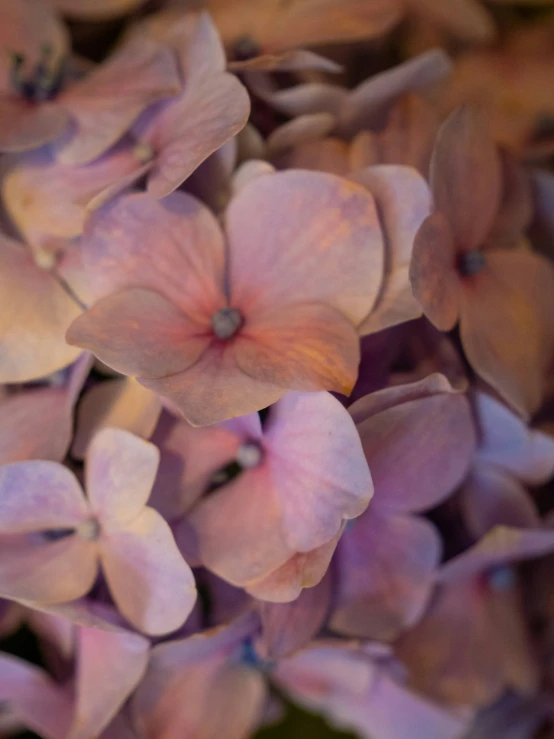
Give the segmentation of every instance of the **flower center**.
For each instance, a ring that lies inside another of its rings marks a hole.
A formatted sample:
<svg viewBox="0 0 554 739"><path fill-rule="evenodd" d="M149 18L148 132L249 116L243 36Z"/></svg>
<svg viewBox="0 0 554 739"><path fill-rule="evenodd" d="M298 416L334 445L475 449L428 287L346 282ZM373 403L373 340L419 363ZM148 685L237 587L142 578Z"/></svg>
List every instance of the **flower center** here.
<svg viewBox="0 0 554 739"><path fill-rule="evenodd" d="M257 42L249 35L245 35L240 37L234 42L232 51L234 60L237 61L247 61L260 55L261 50Z"/></svg>
<svg viewBox="0 0 554 739"><path fill-rule="evenodd" d="M41 50L41 55L39 60L33 68L25 70L25 55L17 53L12 54L10 59L11 63L10 76L12 89L22 97L30 102L43 102L54 98L60 91L63 83L64 73L64 65L52 59L52 48L48 45L44 45Z"/></svg>
<svg viewBox="0 0 554 739"><path fill-rule="evenodd" d="M238 449L237 454L236 461L240 464L243 469L251 469L257 467L262 461L264 452L259 442L254 440L250 440L243 443Z"/></svg>
<svg viewBox="0 0 554 739"><path fill-rule="evenodd" d="M514 587L516 580L514 570L507 566L498 566L489 571L487 577L490 588L495 591L500 592L506 592L510 590Z"/></svg>
<svg viewBox="0 0 554 739"><path fill-rule="evenodd" d="M229 339L237 333L243 325L244 320L239 310L232 308L222 308L212 315L211 320L212 329L217 337L221 339Z"/></svg>
<svg viewBox="0 0 554 739"><path fill-rule="evenodd" d="M133 149L133 155L136 160L141 164L145 164L152 160L155 156L155 152L153 147L150 143L146 142L138 142Z"/></svg>
<svg viewBox="0 0 554 739"><path fill-rule="evenodd" d="M460 255L458 263L458 271L463 276L472 276L480 272L485 265L486 261L485 255L482 250L474 249L466 252Z"/></svg>
<svg viewBox="0 0 554 739"><path fill-rule="evenodd" d="M77 532L82 539L92 542L97 541L100 535L100 530L101 530L99 522L95 519L91 518L79 525Z"/></svg>
<svg viewBox="0 0 554 739"><path fill-rule="evenodd" d="M247 637L240 646L238 652L238 662L243 665L261 671L259 672L268 673L274 668L275 664L273 660L262 657L257 651L254 645L251 637Z"/></svg>

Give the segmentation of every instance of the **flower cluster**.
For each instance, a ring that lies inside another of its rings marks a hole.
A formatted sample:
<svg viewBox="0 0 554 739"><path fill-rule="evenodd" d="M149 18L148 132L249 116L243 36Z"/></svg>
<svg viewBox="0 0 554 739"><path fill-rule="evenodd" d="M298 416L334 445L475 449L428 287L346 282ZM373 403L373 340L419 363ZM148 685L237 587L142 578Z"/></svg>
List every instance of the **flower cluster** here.
<svg viewBox="0 0 554 739"><path fill-rule="evenodd" d="M235 0L143 2L136 0L0 0L0 646L0 735L9 736L28 728L44 739L244 739L280 719L292 702L365 739L534 739L554 729L554 502L554 235L553 18L543 6L520 15L507 0Z"/></svg>

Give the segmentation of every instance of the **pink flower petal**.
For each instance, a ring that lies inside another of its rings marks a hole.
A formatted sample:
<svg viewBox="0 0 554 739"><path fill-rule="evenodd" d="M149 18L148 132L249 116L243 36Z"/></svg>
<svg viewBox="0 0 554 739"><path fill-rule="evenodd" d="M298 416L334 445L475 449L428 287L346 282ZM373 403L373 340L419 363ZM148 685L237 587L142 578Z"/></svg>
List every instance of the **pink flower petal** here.
<svg viewBox="0 0 554 739"><path fill-rule="evenodd" d="M296 600L289 603L259 603L258 608L262 625L262 634L256 645L259 652L265 657L271 659L280 659L290 655L307 645L323 626L330 606L331 590L331 579L328 575L316 586L302 591Z"/></svg>
<svg viewBox="0 0 554 739"><path fill-rule="evenodd" d="M471 577L488 569L504 565L511 562L541 557L551 552L554 548L554 531L538 529L521 529L504 526L496 526L471 548L444 564L439 573L440 581L447 583Z"/></svg>
<svg viewBox="0 0 554 739"><path fill-rule="evenodd" d="M337 115L348 94L345 89L337 85L313 82L298 85L284 89L269 90L263 95L273 107L285 114L293 117L310 114L326 112L333 115Z"/></svg>
<svg viewBox="0 0 554 739"><path fill-rule="evenodd" d="M418 300L426 316L439 329L445 331L451 330L459 320L461 283L456 270L456 254L453 234L445 215L437 212L428 217L421 226L415 237L412 260L409 269L409 273L414 297Z"/></svg>
<svg viewBox="0 0 554 739"><path fill-rule="evenodd" d="M92 214L82 241L83 259L98 297L103 297L123 287L150 288L164 296L190 316L210 316L223 305L224 243L221 231L213 214L198 201L185 193L178 192L159 202L142 193L124 196ZM152 244L156 245L157 259L153 270L152 257Z"/></svg>
<svg viewBox="0 0 554 739"><path fill-rule="evenodd" d="M0 658L0 701L7 701L9 710L27 728L36 732L46 739L66 739L70 725L73 707L69 693L56 683L41 669L10 655L2 654Z"/></svg>
<svg viewBox="0 0 554 739"><path fill-rule="evenodd" d="M96 545L75 534L47 544L39 538L28 535L0 536L0 597L21 601L30 604L39 603L46 604L72 601L86 594L91 588L98 574L98 561Z"/></svg>
<svg viewBox="0 0 554 739"><path fill-rule="evenodd" d="M35 148L52 141L62 134L68 125L70 120L68 113L58 105L51 103L32 103L16 97L0 97L0 152L20 152Z"/></svg>
<svg viewBox="0 0 554 739"><path fill-rule="evenodd" d="M275 129L270 135L267 140L268 150L270 154L274 154L280 151L297 145L301 145L313 140L317 140L329 134L333 130L335 122L334 116L328 113L323 112L317 113L301 115L288 122L283 124Z"/></svg>
<svg viewBox="0 0 554 739"><path fill-rule="evenodd" d="M460 0L455 3L444 2L440 0L410 0L414 11L420 13L423 18L442 32L473 43L485 43L493 41L496 33L494 22L488 11L475 0Z"/></svg>
<svg viewBox="0 0 554 739"><path fill-rule="evenodd" d="M339 130L348 138L362 130L382 128L388 111L395 99L406 92L420 90L442 81L448 76L452 65L446 53L441 49L433 49L368 79L356 87L345 99L340 111Z"/></svg>
<svg viewBox="0 0 554 739"><path fill-rule="evenodd" d="M141 5L145 0L49 0L52 5L65 15L79 19L95 21L106 19L116 16L121 16L128 13Z"/></svg>
<svg viewBox="0 0 554 739"><path fill-rule="evenodd" d="M76 319L67 332L67 343L80 346L92 352L107 365L125 374L136 376L154 377L172 375L195 364L209 346L213 335L208 321L200 323L184 314L163 296L151 290L132 288L121 291L102 299Z"/></svg>
<svg viewBox="0 0 554 739"><path fill-rule="evenodd" d="M159 394L170 399L192 425L202 426L254 412L275 402L286 392L285 388L258 381L248 376L238 368L232 347L226 345L220 346L214 344L194 365L184 372L162 378L150 379L140 378L141 384Z"/></svg>
<svg viewBox="0 0 554 739"><path fill-rule="evenodd" d="M360 357L358 332L351 322L335 309L322 303L283 304L279 309L267 310L246 317L246 324L237 339L234 348L237 366L247 375L258 381L286 389L307 391L320 390L332 390L345 394L350 393L356 381Z"/></svg>
<svg viewBox="0 0 554 739"><path fill-rule="evenodd" d="M41 377L69 365L79 354L81 350L67 345L64 339L65 332L72 321L82 311L49 272L40 269L35 263L29 251L17 243L0 234L0 251L2 263L0 278L0 383L24 382Z"/></svg>
<svg viewBox="0 0 554 739"><path fill-rule="evenodd" d="M523 482L530 485L542 484L554 475L554 439L549 435L529 429L527 425L504 405L488 394L477 392L474 397L478 418L480 437L480 444L476 454L479 461L496 465L514 475Z"/></svg>
<svg viewBox="0 0 554 739"><path fill-rule="evenodd" d="M537 410L543 398L546 374L554 352L554 329L549 317L554 314L554 269L546 258L528 251L504 250L487 250L485 267L463 288L460 327L462 343L468 359L474 370L500 394L516 411L525 416Z"/></svg>
<svg viewBox="0 0 554 739"><path fill-rule="evenodd" d="M149 104L179 92L180 84L174 56L171 50L148 38L142 38L129 42L85 79L72 85L59 98L59 103L71 116L75 124L72 131L61 144L59 159L66 164L81 164L94 160L119 140Z"/></svg>
<svg viewBox="0 0 554 739"><path fill-rule="evenodd" d="M246 592L259 600L266 601L276 604L283 604L293 602L301 596L305 589L313 590L322 582L328 570L331 559L344 529L344 524L337 534L331 540L307 553L299 553L294 555L284 564L265 577L246 584L244 587Z"/></svg>
<svg viewBox="0 0 554 739"><path fill-rule="evenodd" d="M412 511L423 510L437 504L451 494L465 477L475 449L475 432L468 402L464 396L451 393L440 393L436 395L408 401L377 414L358 424L358 430L375 485L376 495L373 505L378 506L380 511Z"/></svg>
<svg viewBox="0 0 554 739"><path fill-rule="evenodd" d="M431 185L437 210L446 216L452 229L456 246L464 251L474 249L482 243L492 226L500 205L501 189L501 166L500 159L488 130L486 119L470 108L465 106L451 114L440 130L431 162Z"/></svg>
<svg viewBox="0 0 554 739"><path fill-rule="evenodd" d="M68 739L88 739L93 736L99 736L107 726L139 683L146 670L150 645L148 641L139 635L120 629L110 631L80 626L78 630L77 693L77 703Z"/></svg>
<svg viewBox="0 0 554 739"><path fill-rule="evenodd" d="M258 624L250 613L227 627L213 630L182 640L159 645L153 648L147 674L132 700L132 712L134 723L145 739L151 739L193 736L197 739L215 739L222 736L231 739L242 739L250 734L261 716L265 695L264 679L259 672L241 665L234 656L240 651L241 644L252 634Z"/></svg>
<svg viewBox="0 0 554 739"><path fill-rule="evenodd" d="M115 379L100 383L89 389L84 395L79 403L75 433L72 448L72 455L78 459L83 459L94 435L103 428L114 428L126 430L145 439L150 438L158 421L161 411L161 402L157 396L143 387L131 377L123 379Z"/></svg>
<svg viewBox="0 0 554 739"><path fill-rule="evenodd" d="M429 601L441 555L441 540L433 525L422 519L400 515L382 516L376 511L368 510L343 534L338 551L338 590L330 625L333 630L352 637L391 641L421 618Z"/></svg>
<svg viewBox="0 0 554 739"><path fill-rule="evenodd" d="M0 534L12 534L51 529L75 528L89 516L89 509L81 488L73 473L59 464L47 461L25 461L6 465L0 468Z"/></svg>
<svg viewBox="0 0 554 739"><path fill-rule="evenodd" d="M413 169L398 166L387 165L369 168L357 174L356 180L365 186L375 197L379 210L386 239L387 255L383 285L376 304L370 314L361 325L360 334L365 335L412 319L421 315L421 306L413 294L409 276L409 270L414 240L420 227L431 211L431 195L425 180Z"/></svg>
<svg viewBox="0 0 554 739"><path fill-rule="evenodd" d="M98 516L105 534L131 524L142 513L151 492L159 462L159 451L154 445L124 430L111 428L102 429L93 439L88 450L86 465L86 488L91 507Z"/></svg>
<svg viewBox="0 0 554 739"><path fill-rule="evenodd" d="M228 70L233 72L250 71L260 71L295 72L312 70L333 73L341 72L341 66L335 62L314 52L303 49L296 49L274 54L262 54L251 59L229 62L227 66Z"/></svg>
<svg viewBox="0 0 554 739"><path fill-rule="evenodd" d="M248 315L265 307L276 308L301 295L303 302L324 302L336 309L357 326L369 312L380 288L383 271L383 239L372 197L360 186L329 174L301 171L287 171L265 176L244 187L232 201L225 216L230 248L230 303L243 308Z"/></svg>
<svg viewBox="0 0 554 739"><path fill-rule="evenodd" d="M358 516L365 510L374 490L371 475L363 455L359 437L352 419L339 401L327 393L287 393L272 410L264 435L273 484L281 500L283 533L290 547L300 552L307 552L324 544L337 534L343 521Z"/></svg>
<svg viewBox="0 0 554 739"><path fill-rule="evenodd" d="M101 544L101 561L111 593L121 613L132 625L148 634L159 635L174 631L182 625L193 608L196 598L196 590L192 573L187 563L183 560L175 543L169 526L157 512L150 508L145 508L132 522L118 530L113 529Z"/></svg>
<svg viewBox="0 0 554 739"><path fill-rule="evenodd" d="M521 528L540 528L540 518L530 495L517 479L493 465L482 463L475 464L462 487L460 501L465 523L472 535L476 537L481 537L497 525L502 525Z"/></svg>
<svg viewBox="0 0 554 739"><path fill-rule="evenodd" d="M50 146L13 158L2 181L2 191L7 212L29 245L40 247L43 243L40 237L49 236L66 239L80 235L83 229L88 205L92 198L129 172L134 172L140 166L129 146L119 146L91 164L84 166L71 166L58 163Z"/></svg>

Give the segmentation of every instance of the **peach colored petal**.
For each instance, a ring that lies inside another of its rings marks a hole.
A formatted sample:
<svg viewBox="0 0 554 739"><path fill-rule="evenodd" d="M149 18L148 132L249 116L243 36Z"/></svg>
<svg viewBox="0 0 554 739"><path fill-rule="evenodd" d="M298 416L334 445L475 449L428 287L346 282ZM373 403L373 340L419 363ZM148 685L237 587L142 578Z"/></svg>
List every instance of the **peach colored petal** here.
<svg viewBox="0 0 554 739"><path fill-rule="evenodd" d="M342 527L338 534L328 542L307 553L296 554L283 565L262 579L244 585L246 592L261 601L267 601L273 604L284 604L292 602L302 597L304 589L315 589L322 581L327 571L343 529Z"/></svg>
<svg viewBox="0 0 554 739"><path fill-rule="evenodd" d="M356 180L364 185L374 196L378 207L386 242L385 274L381 292L372 311L359 328L361 335L375 332L417 317L421 314L421 306L413 294L409 276L409 270L414 240L420 227L431 211L431 194L425 181L414 169L398 166L388 165L366 169L356 175Z"/></svg>
<svg viewBox="0 0 554 739"><path fill-rule="evenodd" d="M474 370L487 382L521 415L528 416L540 406L545 388L545 377L554 353L554 326L550 318L554 313L554 270L549 261L539 255L526 251L504 250L491 250L487 252L485 268L464 285L461 297L461 310L460 327L462 343L468 359Z"/></svg>
<svg viewBox="0 0 554 739"><path fill-rule="evenodd" d="M441 213L435 212L424 221L415 237L409 273L414 296L420 303L426 316L440 330L447 331L453 328L459 317L461 297L461 282L456 270L456 254L453 233L445 216Z"/></svg>
<svg viewBox="0 0 554 739"><path fill-rule="evenodd" d="M78 459L83 459L95 434L102 429L110 427L127 430L136 435L146 439L150 438L158 421L161 411L161 402L157 396L143 387L133 378L129 378L109 380L98 384L86 391L78 406L75 434L72 447L72 455Z"/></svg>
<svg viewBox="0 0 554 739"><path fill-rule="evenodd" d="M168 376L192 366L199 360L208 348L212 340L211 328L207 322L199 323L190 319L164 297L154 291L131 287L102 299L76 319L67 331L66 338L69 344L79 346L90 351L109 366L125 374L146 377Z"/></svg>
<svg viewBox="0 0 554 739"><path fill-rule="evenodd" d="M159 452L156 446L122 429L107 428L101 430L93 439L89 448L86 461L86 490L91 507L97 515L105 534L132 523L143 511L154 483L159 462Z"/></svg>
<svg viewBox="0 0 554 739"><path fill-rule="evenodd" d="M338 310L356 325L368 314L377 296L383 272L383 239L373 199L361 186L330 174L292 170L260 178L245 186L231 202L226 214L226 224L229 242L230 303L239 306L248 316L267 307L276 308L302 295L302 302L323 302Z"/></svg>
<svg viewBox="0 0 554 739"><path fill-rule="evenodd" d="M432 157L430 178L436 209L444 214L449 221L456 245L460 250L471 250L480 245L487 235L492 226L501 203L501 161L489 132L486 119L474 109L463 107L455 110L441 127Z"/></svg>
<svg viewBox="0 0 554 739"><path fill-rule="evenodd" d="M0 597L24 602L28 605L35 603L45 604L60 603L74 600L86 594L91 588L98 574L98 557L96 545L76 535L72 535L53 542L42 541L40 537L9 535L0 537Z"/></svg>
<svg viewBox="0 0 554 739"><path fill-rule="evenodd" d="M140 635L121 629L106 630L80 626L78 630L78 651L76 677L77 699L71 728L67 739L88 739L93 736L99 736L111 721L137 686L146 671L150 643Z"/></svg>
<svg viewBox="0 0 554 739"><path fill-rule="evenodd" d="M247 317L245 326L236 340L234 351L237 365L245 374L260 382L293 390L333 390L348 395L355 384L360 357L358 331L339 311L322 303L298 303L279 307L271 311Z"/></svg>
<svg viewBox="0 0 554 739"><path fill-rule="evenodd" d="M286 392L285 388L258 381L248 376L238 367L232 346L214 344L194 365L184 372L157 379L138 378L141 384L173 402L178 409L192 425L203 426L250 413L266 407L275 402Z"/></svg>
<svg viewBox="0 0 554 739"><path fill-rule="evenodd" d="M491 42L497 34L493 18L486 9L475 0L456 0L456 2L450 2L443 0L408 0L410 6L414 12L420 14L427 22L460 39L476 43L484 43Z"/></svg>
<svg viewBox="0 0 554 739"><path fill-rule="evenodd" d="M65 332L70 324L80 313L81 309L63 289L50 273L40 269L34 262L29 251L17 243L0 234L0 250L2 265L0 272L0 382L7 383L24 382L42 377L68 365L80 354L81 350L67 345L64 339Z"/></svg>
<svg viewBox="0 0 554 739"><path fill-rule="evenodd" d="M193 574L177 548L168 524L157 512L150 508L145 508L131 523L118 530L112 530L101 543L101 563L113 598L123 616L136 628L152 635L161 635L175 630L183 624L193 608L196 598L196 590Z"/></svg>
<svg viewBox="0 0 554 739"><path fill-rule="evenodd" d="M140 6L146 0L49 0L50 4L54 5L58 10L68 16L80 19L93 21L107 19L112 17L126 14Z"/></svg>
<svg viewBox="0 0 554 739"><path fill-rule="evenodd" d="M328 113L314 113L299 116L288 122L283 124L275 129L268 138L267 142L269 154L275 154L281 150L306 143L312 140L317 140L329 134L333 130L335 122L334 116Z"/></svg>
<svg viewBox="0 0 554 739"><path fill-rule="evenodd" d="M223 293L224 267L224 239L216 219L209 209L189 195L179 191L160 202L145 194L126 195L92 213L82 240L83 260L97 297L103 297L125 287L149 288L159 292L191 317L211 315L225 304ZM156 244L156 269L152 269L152 244Z"/></svg>

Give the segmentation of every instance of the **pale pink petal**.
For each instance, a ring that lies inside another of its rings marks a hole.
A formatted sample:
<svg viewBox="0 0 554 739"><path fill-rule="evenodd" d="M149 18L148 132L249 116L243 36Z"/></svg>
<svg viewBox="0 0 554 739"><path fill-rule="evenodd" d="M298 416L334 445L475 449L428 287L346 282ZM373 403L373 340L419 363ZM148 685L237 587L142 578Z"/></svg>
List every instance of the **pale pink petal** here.
<svg viewBox="0 0 554 739"><path fill-rule="evenodd" d="M345 89L336 85L324 83L308 83L281 90L269 91L263 96L278 110L292 117L324 112L333 115L337 115L348 94Z"/></svg>
<svg viewBox="0 0 554 739"><path fill-rule="evenodd" d="M51 60L54 69L68 53L70 45L69 33L52 8L41 0L2 0L2 23L0 29L0 90L4 93L12 91L10 79L11 64L10 51L24 55L26 68L31 69L41 61L42 48L47 45L51 51Z"/></svg>
<svg viewBox="0 0 554 739"><path fill-rule="evenodd" d="M452 113L440 130L433 154L431 165L431 183L436 209L448 218L457 248L464 250L474 249L482 243L492 226L500 205L501 189L501 161L489 132L486 119L470 107L462 107Z"/></svg>
<svg viewBox="0 0 554 739"><path fill-rule="evenodd" d="M247 313L290 302L292 296L302 296L302 302L321 301L340 311L356 325L370 312L380 287L383 273L383 239L373 199L362 187L333 175L303 171L287 171L260 178L245 186L231 202L226 215L226 223L230 249L230 303L238 305Z"/></svg>
<svg viewBox="0 0 554 739"><path fill-rule="evenodd" d="M35 148L52 141L62 134L70 122L70 118L67 112L61 107L53 103L30 103L25 100L14 97L0 97L0 152L20 152Z"/></svg>
<svg viewBox="0 0 554 739"><path fill-rule="evenodd" d="M305 391L332 390L347 395L351 392L357 379L360 353L358 332L353 324L340 312L324 303L298 303L283 304L279 309L262 309L247 316L245 325L237 339L233 348L237 366L247 375L255 380L285 389Z"/></svg>
<svg viewBox="0 0 554 739"><path fill-rule="evenodd" d="M123 616L134 626L148 634L157 635L174 631L182 625L193 608L196 598L196 588L191 570L180 554L168 525L158 512L146 507L133 521L123 528L111 532L101 543L101 562L113 598Z"/></svg>
<svg viewBox="0 0 554 739"><path fill-rule="evenodd" d="M530 495L516 478L494 465L479 463L474 465L460 492L460 503L465 523L471 534L477 538L482 536L497 525L525 528L540 528L540 520L537 509Z"/></svg>
<svg viewBox="0 0 554 739"><path fill-rule="evenodd" d="M388 110L397 97L407 92L420 90L443 81L448 75L451 69L451 62L443 49L433 49L370 78L356 87L346 98L340 110L339 129L342 134L349 138L361 130L381 128L385 120Z"/></svg>
<svg viewBox="0 0 554 739"><path fill-rule="evenodd" d="M462 394L440 393L435 395L408 401L377 414L358 424L358 430L375 485L376 495L373 505L378 506L381 511L410 511L423 510L437 504L451 494L464 478L471 462L475 447L475 433L468 401Z"/></svg>
<svg viewBox="0 0 554 739"><path fill-rule="evenodd" d="M148 641L139 635L120 629L110 631L80 626L78 630L78 650L76 680L77 700L72 725L67 739L88 739L93 736L99 736L110 722L139 683L146 670L150 645Z"/></svg>
<svg viewBox="0 0 554 739"><path fill-rule="evenodd" d="M261 655L270 659L279 659L289 656L309 643L316 635L323 626L329 610L330 604L332 582L330 576L325 576L318 585L306 589L301 592L297 599L289 603L259 603L258 608L262 626L262 633L260 639L256 642L256 646Z"/></svg>
<svg viewBox="0 0 554 739"><path fill-rule="evenodd" d="M72 457L83 459L94 435L100 430L106 428L124 429L145 439L150 438L156 426L162 409L160 400L156 395L142 386L132 378L110 380L98 384L88 390L80 401L78 409L75 433L72 448Z"/></svg>
<svg viewBox="0 0 554 739"><path fill-rule="evenodd" d="M198 538L199 553L202 563L213 572L232 584L238 586L263 578L286 563L294 553L287 545L285 539L286 532L281 525L282 517L281 502L274 487L269 487L267 464L244 472L237 478L203 499L190 515L190 521Z"/></svg>
<svg viewBox="0 0 554 739"><path fill-rule="evenodd" d="M239 446L244 441L258 438L262 435L258 413L248 416L243 416L237 419L237 424L229 423L203 428L192 427L185 420L172 418L164 414L152 440L160 449L160 465L149 504L157 510L169 521L175 520L186 513L208 489L214 473L235 460ZM258 424L257 434L254 422Z"/></svg>
<svg viewBox="0 0 554 739"><path fill-rule="evenodd" d="M98 573L98 561L96 545L74 534L53 542L43 541L39 535L13 535L0 537L0 597L21 601L31 605L37 603L46 604L72 601L86 594L91 588Z"/></svg>
<svg viewBox="0 0 554 739"><path fill-rule="evenodd" d="M121 138L147 106L161 99L178 93L180 85L175 59L171 50L151 39L143 38L131 41L83 80L71 85L58 99L59 103L72 117L74 125L70 133L60 145L59 160L66 164L80 164L91 161L103 153Z"/></svg>
<svg viewBox="0 0 554 739"><path fill-rule="evenodd" d="M82 242L84 263L98 297L103 297L123 287L150 288L166 297L190 316L210 316L223 305L224 243L222 233L215 218L199 201L180 191L159 202L144 194L127 195L93 213L87 226ZM152 268L152 245L156 245L156 269Z"/></svg>
<svg viewBox="0 0 554 739"><path fill-rule="evenodd" d="M521 529L504 526L496 526L471 548L444 564L439 572L439 578L441 582L453 582L473 576L490 568L501 566L511 562L541 557L551 552L554 548L554 531L539 529Z"/></svg>
<svg viewBox="0 0 554 739"><path fill-rule="evenodd" d="M438 533L432 525L423 519L399 515L383 516L370 509L357 520L343 535L337 552L338 574L338 589L330 624L332 630L354 637L390 641L419 620L423 614L430 598L441 554L441 543Z"/></svg>
<svg viewBox="0 0 554 739"><path fill-rule="evenodd" d="M268 150L270 154L274 154L280 151L297 145L301 145L310 141L319 139L328 135L333 130L335 122L334 116L328 113L319 113L307 114L294 118L293 120L283 124L275 129L270 135L267 140Z"/></svg>
<svg viewBox="0 0 554 739"><path fill-rule="evenodd" d="M339 64L316 53L303 49L297 49L273 54L262 54L251 59L228 62L227 69L233 72L248 71L256 71L297 72L310 70L333 73L341 72L342 68Z"/></svg>
<svg viewBox="0 0 554 739"><path fill-rule="evenodd" d="M503 404L488 394L478 391L473 398L478 415L478 423L480 435L480 442L476 457L479 461L494 464L511 473L524 483L531 485L543 484L554 475L554 438L544 433L532 430Z"/></svg>
<svg viewBox="0 0 554 739"><path fill-rule="evenodd" d="M66 739L71 720L73 708L70 693L56 683L41 669L11 655L4 654L0 655L0 700L8 703L8 710L27 728L36 732L46 739Z"/></svg>
<svg viewBox="0 0 554 739"><path fill-rule="evenodd" d="M356 175L356 180L365 186L375 198L378 206L386 242L385 276L381 292L372 311L359 328L361 335L371 333L417 317L421 314L421 305L412 292L409 271L415 237L422 223L430 214L432 204L430 191L424 179L414 169L392 165L367 168Z"/></svg>
<svg viewBox="0 0 554 739"><path fill-rule="evenodd" d="M289 603L300 597L304 589L312 589L320 584L328 571L331 559L344 529L344 524L335 537L328 542L306 553L295 554L283 565L272 572L264 578L248 583L244 587L245 591L257 599L277 604Z"/></svg>
<svg viewBox="0 0 554 739"><path fill-rule="evenodd" d="M166 377L154 379L140 378L141 384L164 397L169 398L191 424L203 426L238 416L248 414L266 407L277 401L287 390L283 387L256 380L238 368L232 347L214 344L197 363L184 372Z"/></svg>
<svg viewBox="0 0 554 739"><path fill-rule="evenodd" d="M0 250L2 265L0 272L0 383L24 382L44 376L69 365L82 351L65 343L64 334L71 323L82 311L50 273L39 268L33 260L30 252L21 245L0 234Z"/></svg>
<svg viewBox="0 0 554 739"><path fill-rule="evenodd" d="M487 382L521 415L528 416L540 406L545 389L545 378L554 354L554 325L550 318L554 313L554 269L546 258L526 250L491 250L486 253L485 267L463 288L460 324L461 340L469 362L480 377Z"/></svg>
<svg viewBox="0 0 554 739"><path fill-rule="evenodd" d="M428 397L432 397L436 395L455 392L446 377L437 372L427 376L421 380L407 384L395 385L377 391L364 396L351 405L348 410L357 425L373 416L403 403ZM378 344L378 350L382 352L382 347Z"/></svg>
<svg viewBox="0 0 554 739"><path fill-rule="evenodd" d="M99 517L103 530L107 533L132 523L141 514L148 499L155 479L159 462L159 451L154 445L122 429L104 428L92 440L87 454L86 465L86 490L91 507Z"/></svg>
<svg viewBox="0 0 554 739"><path fill-rule="evenodd" d="M130 288L104 298L79 316L68 329L66 337L68 343L87 349L109 366L125 374L136 376L154 377L171 375L193 366L208 348L212 340L213 333L207 320L201 322L191 319L160 294L151 290Z"/></svg>
<svg viewBox="0 0 554 739"><path fill-rule="evenodd" d="M233 194L237 194L240 190L252 180L256 179L261 176L274 173L275 169L272 165L265 161L256 159L250 159L239 166L233 175L231 184Z"/></svg>
<svg viewBox="0 0 554 739"><path fill-rule="evenodd" d="M0 534L11 534L58 528L62 529L76 527L86 519L89 514L89 508L80 485L71 471L59 464L48 461L25 461L8 464L0 468Z"/></svg>
<svg viewBox="0 0 554 739"><path fill-rule="evenodd" d="M447 219L442 213L435 212L425 220L415 236L413 251L409 272L414 297L418 300L427 318L438 328L443 331L450 331L458 321L461 298L461 282L456 270L456 252L453 233Z"/></svg>
<svg viewBox="0 0 554 739"><path fill-rule="evenodd" d="M223 736L227 739L244 739L249 736L261 717L266 693L264 678L260 672L240 664L236 657L244 640L251 635L256 625L250 614L225 628L216 629L188 639L166 643L153 648L147 675L132 700L132 713L135 725L145 739L192 737L196 739L216 739Z"/></svg>
<svg viewBox="0 0 554 739"><path fill-rule="evenodd" d="M25 239L31 246L43 244L39 237L50 236L65 239L80 235L83 230L87 207L93 198L129 172L134 173L140 166L130 146L118 146L99 159L86 166L73 166L57 163L51 147L45 147L12 159L2 180L2 191L7 212Z"/></svg>
<svg viewBox="0 0 554 739"><path fill-rule="evenodd" d="M363 455L362 447L354 422L339 401L328 393L291 393L284 396L272 409L265 429L264 440L274 485L281 500L282 522L285 539L293 550L307 552L324 544L338 533L343 521L360 515L365 509L373 494L372 476Z"/></svg>

